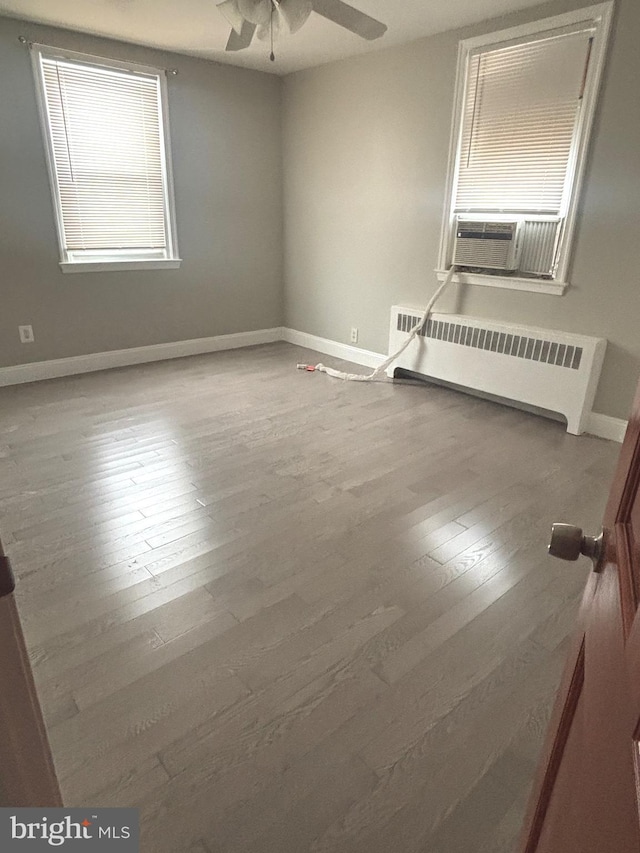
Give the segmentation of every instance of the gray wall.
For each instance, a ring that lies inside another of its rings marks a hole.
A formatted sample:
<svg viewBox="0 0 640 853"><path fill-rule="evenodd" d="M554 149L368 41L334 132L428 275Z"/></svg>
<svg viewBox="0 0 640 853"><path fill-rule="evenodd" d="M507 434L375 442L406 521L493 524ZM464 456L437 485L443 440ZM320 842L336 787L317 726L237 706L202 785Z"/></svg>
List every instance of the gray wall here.
<svg viewBox="0 0 640 853"><path fill-rule="evenodd" d="M361 347L386 352L389 306L398 300L422 305L434 285L459 39L584 5L574 0L559 1L479 25L293 75L281 80L269 75L0 18L0 366L282 325L347 342L350 326L359 326ZM171 130L180 252L184 260L181 270L71 274L60 273L53 214L28 52L16 39L21 34L46 43L180 70L179 76L169 78ZM640 2L620 0L590 156L568 293L562 298L481 287L461 288L442 301L443 309L608 337L609 347L595 408L608 415L626 417L640 368L638 273L635 265L640 184L640 101L634 94L640 74ZM17 325L33 323L36 343L20 345ZM284 294L283 289L283 181L284 185Z"/></svg>
<svg viewBox="0 0 640 853"><path fill-rule="evenodd" d="M420 306L434 288L446 174L458 40L588 4L563 0L476 26L424 39L409 44L285 77L284 107L286 325L345 343L351 326L360 327L360 347L386 353L390 305L404 301ZM626 417L640 370L638 235L640 187L640 98L636 97L640 71L640 1L619 0L591 151L570 279L572 287L563 298L484 287L463 287L439 304L440 309L606 337L610 343L594 409L615 417Z"/></svg>
<svg viewBox="0 0 640 853"><path fill-rule="evenodd" d="M0 18L0 366L282 325L282 247L281 80L270 75ZM168 78L171 133L180 254L184 260L180 270L61 274L54 219L28 48L17 42L21 33L34 41L165 68L179 68L179 76ZM36 340L32 345L19 344L17 325L32 323Z"/></svg>

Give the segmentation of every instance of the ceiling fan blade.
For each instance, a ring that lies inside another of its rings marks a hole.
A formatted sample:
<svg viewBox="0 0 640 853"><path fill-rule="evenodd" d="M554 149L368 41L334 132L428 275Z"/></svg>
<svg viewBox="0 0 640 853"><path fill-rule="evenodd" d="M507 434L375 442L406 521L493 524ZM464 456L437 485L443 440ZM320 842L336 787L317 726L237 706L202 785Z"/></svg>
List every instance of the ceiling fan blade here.
<svg viewBox="0 0 640 853"><path fill-rule="evenodd" d="M228 51L238 51L249 47L256 29L256 25L247 21L243 21L241 32L239 35L232 28L225 50Z"/></svg>
<svg viewBox="0 0 640 853"><path fill-rule="evenodd" d="M311 0L280 0L278 7L280 12L292 34L297 32L307 21L313 9Z"/></svg>
<svg viewBox="0 0 640 853"><path fill-rule="evenodd" d="M367 40L373 40L382 36L387 30L387 26L373 18L347 4L341 0L312 0L313 11Z"/></svg>
<svg viewBox="0 0 640 853"><path fill-rule="evenodd" d="M237 34L240 35L241 33L243 21L243 17L239 10L237 0L224 0L224 2L218 4L217 7Z"/></svg>
<svg viewBox="0 0 640 853"><path fill-rule="evenodd" d="M240 13L244 19L259 26L266 26L270 23L273 7L271 0L237 0Z"/></svg>
<svg viewBox="0 0 640 853"><path fill-rule="evenodd" d="M279 16L274 14L273 20L273 24L258 27L256 33L256 37L261 41L267 42L273 37L275 40L278 36L280 31L280 23Z"/></svg>

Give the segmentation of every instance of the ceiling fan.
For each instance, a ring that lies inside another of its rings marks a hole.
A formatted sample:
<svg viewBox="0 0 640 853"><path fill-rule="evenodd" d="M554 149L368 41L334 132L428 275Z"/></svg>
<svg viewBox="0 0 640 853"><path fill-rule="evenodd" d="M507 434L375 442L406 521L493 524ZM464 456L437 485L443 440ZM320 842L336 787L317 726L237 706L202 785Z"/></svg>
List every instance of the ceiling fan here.
<svg viewBox="0 0 640 853"><path fill-rule="evenodd" d="M379 38L386 32L387 26L340 0L225 0L217 6L233 28L226 46L226 51L238 51L249 47L255 34L261 41L271 39L271 61L275 59L273 51L273 39L283 25L292 33L297 32L314 12L365 39L372 40Z"/></svg>

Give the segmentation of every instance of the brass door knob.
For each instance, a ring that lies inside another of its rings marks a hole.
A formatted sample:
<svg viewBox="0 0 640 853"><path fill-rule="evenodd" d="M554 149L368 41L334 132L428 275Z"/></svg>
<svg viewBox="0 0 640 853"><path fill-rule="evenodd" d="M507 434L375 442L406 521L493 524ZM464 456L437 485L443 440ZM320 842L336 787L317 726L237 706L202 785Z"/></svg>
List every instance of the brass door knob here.
<svg viewBox="0 0 640 853"><path fill-rule="evenodd" d="M574 525L555 522L552 526L551 537L548 549L549 555L568 561L576 561L582 555L591 558L595 567L598 563L602 552L603 536L602 532L597 538L584 534L582 529Z"/></svg>

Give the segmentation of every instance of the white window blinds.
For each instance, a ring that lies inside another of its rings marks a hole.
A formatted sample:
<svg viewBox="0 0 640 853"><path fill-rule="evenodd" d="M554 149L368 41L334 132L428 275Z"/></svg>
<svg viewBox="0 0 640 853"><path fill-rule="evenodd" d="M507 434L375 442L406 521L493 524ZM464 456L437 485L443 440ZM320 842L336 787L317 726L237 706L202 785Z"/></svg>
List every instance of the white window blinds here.
<svg viewBox="0 0 640 853"><path fill-rule="evenodd" d="M59 220L59 230L64 260L83 260L87 258L169 258L173 257L166 170L160 75L134 72L40 53L41 80Z"/></svg>
<svg viewBox="0 0 640 853"><path fill-rule="evenodd" d="M454 195L454 211L561 213L570 166L591 42L592 30L582 30L506 47L484 50L471 55L469 59L459 152L457 180Z"/></svg>

